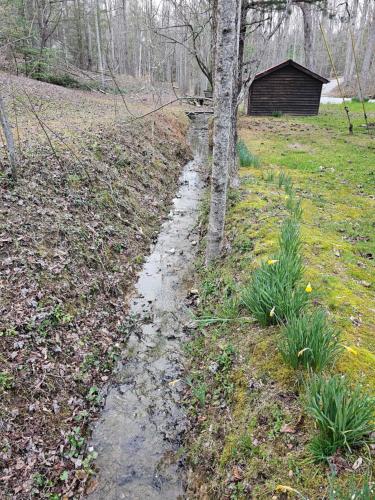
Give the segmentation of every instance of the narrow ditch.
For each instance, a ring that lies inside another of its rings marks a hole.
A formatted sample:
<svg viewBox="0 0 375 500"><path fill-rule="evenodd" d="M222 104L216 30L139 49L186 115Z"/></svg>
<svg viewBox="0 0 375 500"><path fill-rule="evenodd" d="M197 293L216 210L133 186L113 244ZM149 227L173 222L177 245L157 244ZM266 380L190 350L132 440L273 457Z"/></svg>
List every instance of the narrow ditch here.
<svg viewBox="0 0 375 500"><path fill-rule="evenodd" d="M203 170L208 154L208 112L188 113L191 120L189 139L195 159L186 165L180 179L180 186L167 221L163 225L157 240L140 274L136 287L136 296L131 302L128 320L130 331L129 341L117 374L117 384L110 389L102 415L93 432L92 446L97 451L98 487L89 497L93 499L176 499L184 496L183 458L179 451L187 420L181 399L184 386L184 363L182 347L192 320L185 300L191 285L192 272L198 247L196 229L200 202L205 188Z"/></svg>

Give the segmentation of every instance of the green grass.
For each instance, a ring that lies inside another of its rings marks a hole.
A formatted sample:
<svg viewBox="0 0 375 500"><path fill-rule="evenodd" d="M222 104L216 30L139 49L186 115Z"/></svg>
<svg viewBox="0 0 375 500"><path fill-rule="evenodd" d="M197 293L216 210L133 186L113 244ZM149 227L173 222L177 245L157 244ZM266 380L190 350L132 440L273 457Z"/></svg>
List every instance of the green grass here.
<svg viewBox="0 0 375 500"><path fill-rule="evenodd" d="M316 371L320 371L333 364L342 349L339 344L339 336L333 327L329 324L326 313L320 308L309 313L305 313L299 317L291 318L281 332L281 339L279 343L279 349L285 361L294 369L301 368Z"/></svg>
<svg viewBox="0 0 375 500"><path fill-rule="evenodd" d="M358 97L353 97L351 100L351 102L356 103L361 103L362 101L362 99ZM364 97L363 99L363 103L364 101L365 103L369 101L369 98L368 97Z"/></svg>
<svg viewBox="0 0 375 500"><path fill-rule="evenodd" d="M314 117L284 117L279 121L264 118L265 128L258 123L249 129L251 118L247 118L241 136L255 154L261 155L267 179L277 183L280 169L290 176L298 191L304 212L301 228L307 280L319 289L320 298L329 308L348 342L353 343L358 336L357 327L349 318L361 315L361 359L345 359L342 369L347 372L356 360L362 362L366 356L368 367L373 366L375 359L368 353L375 350L375 340L371 333L375 328L375 318L371 310L372 298L375 289L372 276L375 271L375 239L374 224L375 202L373 196L375 189L375 169L374 162L375 152L374 135L369 135L365 129L361 103L348 103L354 126L354 135L348 134L345 113L340 105L323 105L319 115ZM367 102L366 107L370 123L375 121L375 104ZM375 384L375 369L366 370L366 376L370 375ZM276 232L275 224L271 219L267 231ZM269 196L270 188L261 188L263 196ZM257 175L255 169L250 174Z"/></svg>
<svg viewBox="0 0 375 500"><path fill-rule="evenodd" d="M315 375L308 384L306 391L307 395L306 410L314 420L319 430L319 435L312 440L310 448L315 459L324 460L330 457L339 449L351 451L354 447L362 445L370 440L370 434L375 431L374 417L375 411L375 398L362 393L362 388L358 386L351 388L346 378L340 375L336 375L329 378Z"/></svg>

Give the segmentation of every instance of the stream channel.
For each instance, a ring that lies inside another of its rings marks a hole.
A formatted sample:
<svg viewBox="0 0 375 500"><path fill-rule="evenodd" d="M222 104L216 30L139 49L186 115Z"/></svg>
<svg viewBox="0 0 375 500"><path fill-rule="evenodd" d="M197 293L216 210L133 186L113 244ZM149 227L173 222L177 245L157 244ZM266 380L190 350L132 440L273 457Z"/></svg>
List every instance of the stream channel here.
<svg viewBox="0 0 375 500"><path fill-rule="evenodd" d="M189 137L194 159L184 167L180 180L180 186L167 221L162 226L157 240L145 262L136 285L135 295L130 304L128 321L131 329L128 343L116 375L116 385L110 387L103 412L93 432L92 445L97 453L98 487L88 498L97 500L120 499L161 499L165 500L184 498L184 486L183 455L179 452L187 421L182 401L182 394L185 386L183 345L192 322L192 315L189 311L186 298L192 285L192 278L198 246L197 223L200 203L205 189L203 173L208 154L208 122L209 112L193 112L188 114L191 122Z"/></svg>

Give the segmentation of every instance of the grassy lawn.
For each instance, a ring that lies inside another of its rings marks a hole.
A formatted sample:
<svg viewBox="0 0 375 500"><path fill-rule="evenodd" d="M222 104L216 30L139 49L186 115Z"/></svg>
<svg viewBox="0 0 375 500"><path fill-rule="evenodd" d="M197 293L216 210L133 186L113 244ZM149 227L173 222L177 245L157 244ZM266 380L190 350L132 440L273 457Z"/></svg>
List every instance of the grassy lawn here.
<svg viewBox="0 0 375 500"><path fill-rule="evenodd" d="M365 382L375 386L375 303L374 299L375 235L375 137L367 134L360 126L363 122L359 103L354 103L350 106L355 126L355 135L351 136L346 133L345 115L338 105L323 106L319 117L297 119L293 118L253 120L249 118L243 119L241 134L251 151L260 156L262 161L262 168L250 172L263 188L269 191L269 186L262 180L272 173L283 169L289 173L302 200L303 211L302 236L306 270L306 280L312 283L318 299L329 308L337 324L342 330L347 343L357 350L354 362L352 354L343 358L341 368L345 371L354 370L353 377L363 376ZM370 120L375 114L375 105L368 105ZM266 255L265 241L258 242L263 248L260 253ZM269 221L275 228L279 222L276 217ZM247 200L251 203L253 197L248 195Z"/></svg>
<svg viewBox="0 0 375 500"><path fill-rule="evenodd" d="M302 374L294 371L284 363L277 349L279 327L261 327L253 324L250 319L238 321L238 316L246 316L237 303L241 289L262 261L272 258L277 247L281 224L285 217L287 196L278 183L280 170L290 176L302 205L301 235L305 282L312 285L312 303L326 310L331 324L340 332L343 351L332 371L347 374L349 380L360 383L364 391L375 393L375 328L374 275L375 259L375 137L364 130L360 104L351 103L350 110L354 126L354 135L348 135L345 113L339 105L325 105L318 117L240 118L240 135L251 152L260 158L260 167L241 169L241 194L232 194L226 229L229 252L220 265L208 271L201 269L200 317L225 317L233 320L203 324L187 348L192 357L191 378L191 411L197 424L192 434L190 459L194 473L190 482L191 495L207 494L209 498L282 498L286 495L313 498L350 498L355 488L360 488L371 474L371 450L366 448L339 452L327 463L313 464L307 445L316 432L313 421L303 411L304 392ZM375 105L368 103L369 122L375 122ZM370 494L354 498L372 498Z"/></svg>

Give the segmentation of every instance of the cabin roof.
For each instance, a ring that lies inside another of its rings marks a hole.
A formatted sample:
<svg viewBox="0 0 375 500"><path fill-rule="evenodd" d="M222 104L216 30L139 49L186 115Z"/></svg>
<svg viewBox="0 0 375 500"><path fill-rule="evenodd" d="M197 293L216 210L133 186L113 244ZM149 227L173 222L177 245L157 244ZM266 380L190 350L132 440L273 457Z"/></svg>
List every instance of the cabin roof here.
<svg viewBox="0 0 375 500"><path fill-rule="evenodd" d="M262 72L257 74L254 79L255 80L261 79L266 76L287 66L291 66L302 72L319 81L324 84L330 81L323 77L303 66L297 63L291 59L285 61Z"/></svg>

